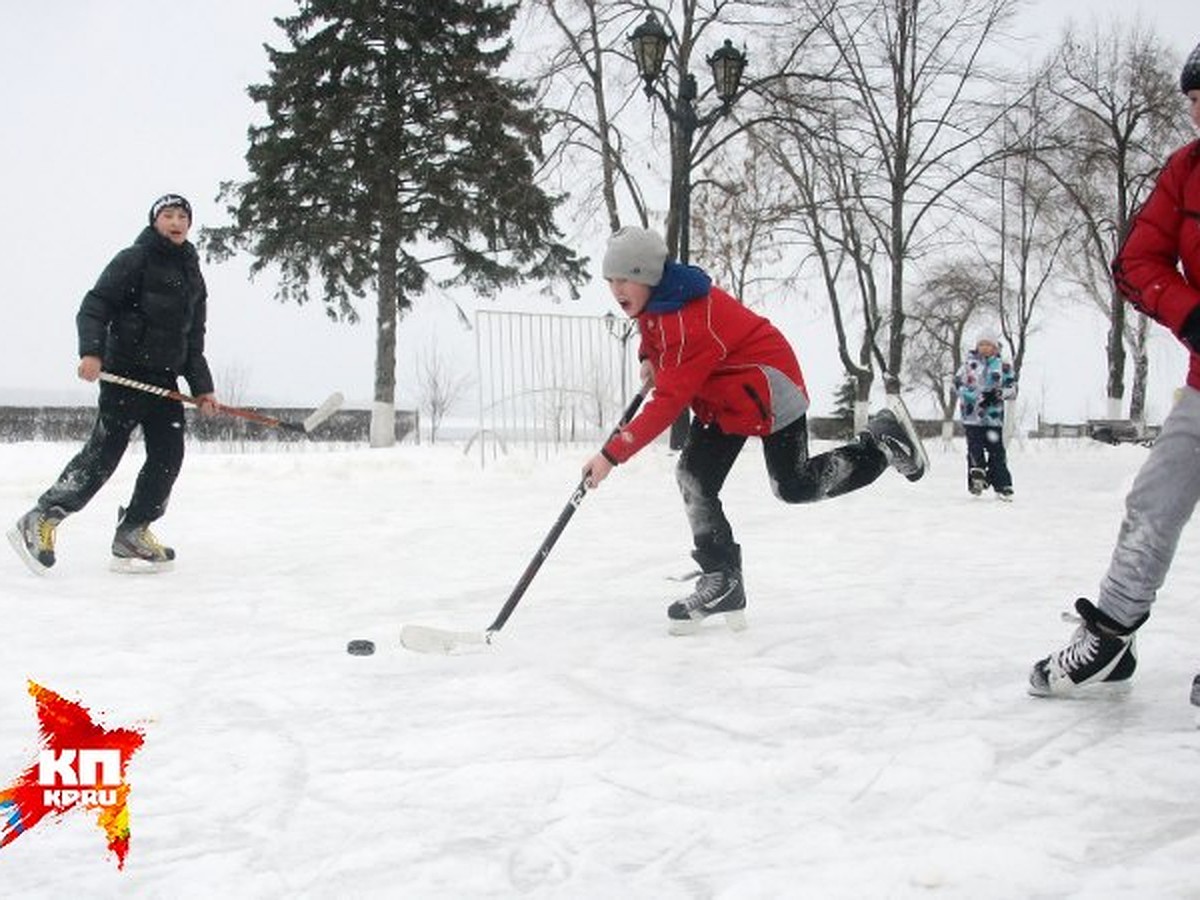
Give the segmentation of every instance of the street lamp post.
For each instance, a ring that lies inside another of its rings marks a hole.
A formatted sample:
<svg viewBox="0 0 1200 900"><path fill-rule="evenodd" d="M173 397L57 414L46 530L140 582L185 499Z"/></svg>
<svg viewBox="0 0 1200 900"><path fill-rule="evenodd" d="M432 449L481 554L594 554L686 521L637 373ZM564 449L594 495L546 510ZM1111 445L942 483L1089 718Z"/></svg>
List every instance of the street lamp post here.
<svg viewBox="0 0 1200 900"><path fill-rule="evenodd" d="M628 344L636 329L636 323L631 319L618 320L611 310L604 314L603 319L607 332L617 340L621 348L620 357L620 386L621 406L623 410L628 402L628 371L629 367L627 350Z"/></svg>
<svg viewBox="0 0 1200 900"><path fill-rule="evenodd" d="M657 99L674 128L672 135L670 191L666 240L677 261L685 264L689 263L690 240L691 172L696 148L694 144L697 130L706 129L728 113L739 95L742 75L747 61L746 54L736 49L728 39L707 61L713 72L714 86L719 104L702 115L697 110L698 89L696 79L691 73L680 71L674 101L656 86L662 74L670 36L652 11L629 36L635 62L647 97ZM672 426L670 444L672 449L681 450L688 430L688 415L686 410Z"/></svg>

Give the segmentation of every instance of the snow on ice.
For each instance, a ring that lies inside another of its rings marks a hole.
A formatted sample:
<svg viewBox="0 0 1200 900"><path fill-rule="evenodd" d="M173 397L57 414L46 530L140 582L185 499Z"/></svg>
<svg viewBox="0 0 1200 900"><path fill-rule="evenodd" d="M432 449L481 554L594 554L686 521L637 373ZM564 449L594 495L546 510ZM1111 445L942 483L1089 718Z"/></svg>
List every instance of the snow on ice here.
<svg viewBox="0 0 1200 900"><path fill-rule="evenodd" d="M772 498L754 441L731 474L725 501L744 549L749 629L737 635L717 625L687 639L667 636L665 606L688 587L670 579L692 567L670 451L656 446L621 468L584 502L494 646L452 657L411 654L396 641L405 622L471 630L489 625L568 497L590 447L539 460L515 451L483 468L452 446L231 453L192 444L168 514L155 531L180 552L174 573L137 577L107 572L110 532L141 461L137 445L92 505L58 529L59 565L39 580L5 546L0 569L4 646L0 659L0 787L38 753L30 679L120 725L139 723L145 743L129 765L130 844L124 870L118 871L93 820L79 814L33 828L0 851L0 879L5 897L385 897L1112 897L1193 897L1200 882L1200 820L1195 783L1199 739L1187 693L1200 661L1198 528L1186 532L1172 574L1140 639L1141 666L1127 695L1060 701L1026 696L1029 665L1066 642L1073 628L1058 618L1079 594L1092 596L1108 559L1127 489L1146 449L1071 442L1015 445L1016 503L967 496L961 444L931 444L933 471L916 485L890 472L862 493L795 508ZM77 445L0 444L0 508L14 521L58 473ZM353 637L377 642L370 658L344 652Z"/></svg>

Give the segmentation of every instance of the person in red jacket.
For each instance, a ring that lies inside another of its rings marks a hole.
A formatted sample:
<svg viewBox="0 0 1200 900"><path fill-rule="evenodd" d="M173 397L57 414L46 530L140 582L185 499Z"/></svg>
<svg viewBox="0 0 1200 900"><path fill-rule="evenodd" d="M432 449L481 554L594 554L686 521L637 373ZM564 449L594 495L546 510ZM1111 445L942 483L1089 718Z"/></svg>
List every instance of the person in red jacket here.
<svg viewBox="0 0 1200 900"><path fill-rule="evenodd" d="M1130 304L1172 331L1191 352L1187 382L1126 497L1126 509L1112 557L1094 605L1084 597L1074 604L1080 621L1067 647L1035 663L1030 676L1029 692L1038 696L1067 695L1086 687L1117 684L1130 678L1136 667L1135 632L1146 622L1157 593L1165 580L1181 533L1200 497L1200 324L1200 141L1194 141L1171 154L1151 193L1134 218L1112 266L1116 286ZM1200 130L1200 45L1188 56L1179 83L1189 102L1192 122ZM1200 690L1193 689L1193 702L1200 706Z"/></svg>
<svg viewBox="0 0 1200 900"><path fill-rule="evenodd" d="M911 420L900 404L898 416L886 408L875 416L855 442L809 457L806 422L809 400L800 366L789 343L771 322L714 285L704 270L670 261L664 239L652 230L626 226L610 237L601 270L619 307L639 326L643 381L654 391L638 415L620 429L583 467L589 487L597 487L611 471L663 432L689 406L695 415L677 466L677 478L694 541L693 556L702 571L694 593L667 609L672 633L692 632L704 618L721 612L732 629L744 627L745 596L741 572L741 553L719 498L720 490L748 436L760 436L773 492L786 503L806 503L844 494L872 483L890 464L913 482L923 476L928 461Z"/></svg>

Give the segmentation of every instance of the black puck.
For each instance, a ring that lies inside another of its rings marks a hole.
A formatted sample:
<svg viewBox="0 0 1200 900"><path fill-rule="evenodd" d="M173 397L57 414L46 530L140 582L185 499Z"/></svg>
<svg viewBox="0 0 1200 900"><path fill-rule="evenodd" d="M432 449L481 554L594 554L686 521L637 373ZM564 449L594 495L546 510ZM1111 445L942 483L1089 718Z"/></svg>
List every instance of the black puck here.
<svg viewBox="0 0 1200 900"><path fill-rule="evenodd" d="M373 641L364 639L356 639L348 642L347 647L347 652L352 655L364 656L374 654L375 650L375 645Z"/></svg>

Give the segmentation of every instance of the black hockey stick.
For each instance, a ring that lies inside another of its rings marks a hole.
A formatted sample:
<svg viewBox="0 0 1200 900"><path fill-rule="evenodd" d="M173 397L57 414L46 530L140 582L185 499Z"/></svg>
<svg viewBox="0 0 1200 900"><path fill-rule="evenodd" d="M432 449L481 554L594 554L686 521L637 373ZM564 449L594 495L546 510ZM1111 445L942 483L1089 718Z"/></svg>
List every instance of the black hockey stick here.
<svg viewBox="0 0 1200 900"><path fill-rule="evenodd" d="M401 644L408 649L419 652L448 654L465 645L491 644L494 638L510 617L589 489L586 474L576 487L554 524L531 560L492 624L485 631L455 631L411 624L403 626L400 637ZM634 417L644 398L642 392L635 394L613 434Z"/></svg>
<svg viewBox="0 0 1200 900"><path fill-rule="evenodd" d="M301 423L285 421L252 410L229 406L217 403L216 408L219 413L245 419L269 427L308 434L336 412L343 402L343 394L335 392ZM107 372L100 372L100 380L193 405L199 406L200 401L195 397L176 391Z"/></svg>

